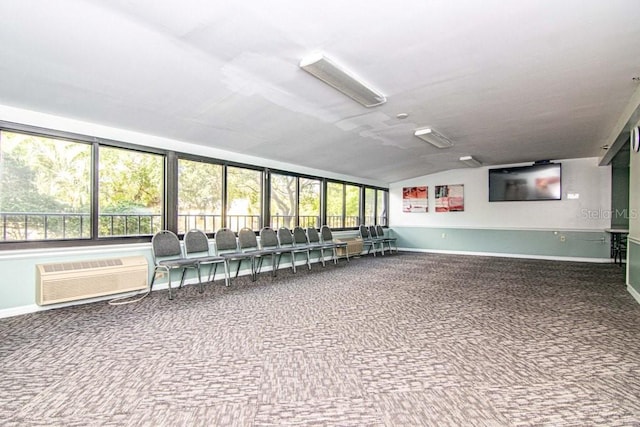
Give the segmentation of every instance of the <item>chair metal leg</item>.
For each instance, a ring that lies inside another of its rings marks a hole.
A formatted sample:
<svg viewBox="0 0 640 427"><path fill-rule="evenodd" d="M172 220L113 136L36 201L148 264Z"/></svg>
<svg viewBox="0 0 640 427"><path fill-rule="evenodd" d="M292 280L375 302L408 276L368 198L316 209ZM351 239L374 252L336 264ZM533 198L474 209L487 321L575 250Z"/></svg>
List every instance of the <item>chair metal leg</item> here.
<svg viewBox="0 0 640 427"><path fill-rule="evenodd" d="M238 261L237 270L235 276L235 278L237 278L239 273L240 268L242 261L242 259L239 259Z"/></svg>
<svg viewBox="0 0 640 427"><path fill-rule="evenodd" d="M201 274L201 267L199 263L197 266L197 267L199 282L199 293L203 293L204 291Z"/></svg>
<svg viewBox="0 0 640 427"><path fill-rule="evenodd" d="M297 273L295 262L295 252L291 252L291 256L292 268L294 274Z"/></svg>
<svg viewBox="0 0 640 427"><path fill-rule="evenodd" d="M231 282L230 273L229 262L225 258L224 262L225 276L225 286L229 287Z"/></svg>

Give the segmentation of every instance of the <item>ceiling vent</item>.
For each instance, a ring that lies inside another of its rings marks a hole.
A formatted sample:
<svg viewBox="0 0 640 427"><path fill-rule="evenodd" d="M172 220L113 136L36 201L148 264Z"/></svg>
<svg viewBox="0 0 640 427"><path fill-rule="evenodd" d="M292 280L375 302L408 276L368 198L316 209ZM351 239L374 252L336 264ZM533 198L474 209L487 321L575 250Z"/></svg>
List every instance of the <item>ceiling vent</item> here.
<svg viewBox="0 0 640 427"><path fill-rule="evenodd" d="M304 70L348 96L366 107L372 107L386 103L386 97L378 91L370 87L343 67L328 58L321 53L314 53L303 58L300 62L299 66Z"/></svg>

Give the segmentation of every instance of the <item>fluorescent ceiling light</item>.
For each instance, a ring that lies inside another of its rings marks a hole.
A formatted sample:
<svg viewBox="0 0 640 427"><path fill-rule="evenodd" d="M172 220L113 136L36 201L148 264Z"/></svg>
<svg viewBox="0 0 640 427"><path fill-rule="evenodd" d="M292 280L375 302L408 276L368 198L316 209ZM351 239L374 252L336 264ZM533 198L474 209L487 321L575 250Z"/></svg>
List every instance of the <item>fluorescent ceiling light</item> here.
<svg viewBox="0 0 640 427"><path fill-rule="evenodd" d="M459 158L461 162L470 167L479 167L483 164L471 156L463 156Z"/></svg>
<svg viewBox="0 0 640 427"><path fill-rule="evenodd" d="M321 53L314 53L303 58L300 62L299 66L304 70L355 100L366 107L371 107L386 103L386 97L378 91L368 86L344 68L328 58Z"/></svg>
<svg viewBox="0 0 640 427"><path fill-rule="evenodd" d="M438 148L448 148L453 146L453 142L448 139L435 131L429 128L415 130L414 135L417 137L433 145Z"/></svg>

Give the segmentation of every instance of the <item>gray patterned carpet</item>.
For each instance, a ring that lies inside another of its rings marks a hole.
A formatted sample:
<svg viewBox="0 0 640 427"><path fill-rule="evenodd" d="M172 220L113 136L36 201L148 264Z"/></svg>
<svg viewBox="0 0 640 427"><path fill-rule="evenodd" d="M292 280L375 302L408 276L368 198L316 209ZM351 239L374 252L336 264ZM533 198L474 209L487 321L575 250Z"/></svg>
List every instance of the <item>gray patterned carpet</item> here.
<svg viewBox="0 0 640 427"><path fill-rule="evenodd" d="M158 291L138 304L116 307L98 303L0 320L0 423L4 426L177 426L545 426L640 426L640 307L625 290L623 267L608 265L443 255L403 253L385 257L364 257L324 269L315 263L311 272L302 269L295 275L283 269L275 280L263 273L255 283L241 277L228 289L219 282L207 285L203 295L192 285L178 291L174 301L168 301L166 291Z"/></svg>

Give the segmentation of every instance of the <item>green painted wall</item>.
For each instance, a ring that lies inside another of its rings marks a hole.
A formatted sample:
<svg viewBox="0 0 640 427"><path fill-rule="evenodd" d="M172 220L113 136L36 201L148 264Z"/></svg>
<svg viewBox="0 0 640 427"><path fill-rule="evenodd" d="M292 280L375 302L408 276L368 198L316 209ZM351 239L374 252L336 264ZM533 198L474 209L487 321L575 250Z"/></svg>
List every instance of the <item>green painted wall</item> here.
<svg viewBox="0 0 640 427"><path fill-rule="evenodd" d="M611 198L612 196L611 205L612 210L611 219L611 228L628 228L629 224L629 179L630 173L628 165L618 166L615 165L611 168L612 178L611 182L612 186ZM626 157L628 160L628 152Z"/></svg>
<svg viewBox="0 0 640 427"><path fill-rule="evenodd" d="M610 242L608 233L600 231L570 231L562 230L554 231L451 228L401 227L392 227L393 233L398 239L398 247L428 250L441 250L467 252L482 252L514 255L554 257L609 259Z"/></svg>

